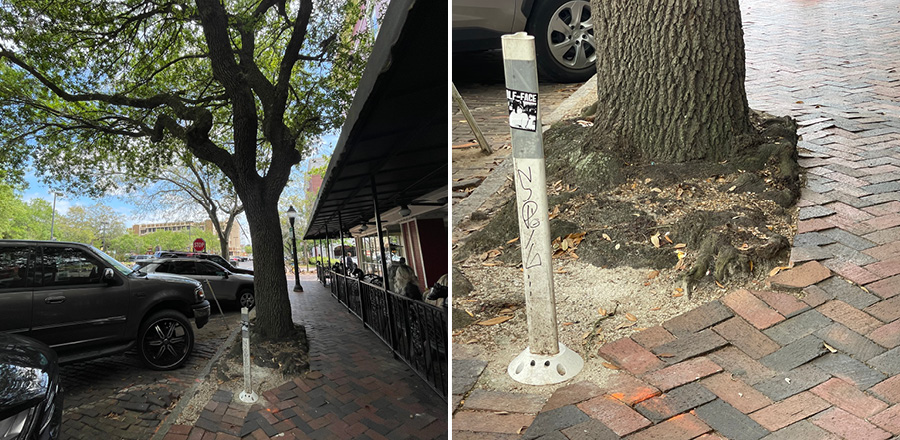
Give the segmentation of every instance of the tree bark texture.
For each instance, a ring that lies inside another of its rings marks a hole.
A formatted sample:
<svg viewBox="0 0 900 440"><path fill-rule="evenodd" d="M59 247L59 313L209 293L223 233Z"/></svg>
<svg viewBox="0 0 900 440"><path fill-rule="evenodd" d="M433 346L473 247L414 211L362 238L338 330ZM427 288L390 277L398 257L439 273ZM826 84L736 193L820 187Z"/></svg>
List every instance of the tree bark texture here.
<svg viewBox="0 0 900 440"><path fill-rule="evenodd" d="M744 86L745 74L745 58L742 27L738 0L672 0L648 1L618 0L593 0L596 39L602 42L597 49L598 107L595 124L598 135L605 137L627 158L635 161L671 163L698 160L719 160L729 157L744 144L741 137L750 133L749 110Z"/></svg>
<svg viewBox="0 0 900 440"><path fill-rule="evenodd" d="M273 200L269 197L262 197L262 188L257 187L255 192L261 197L243 197L249 227L254 247L254 287L258 320L256 328L260 335L265 338L279 339L290 334L293 326L289 296L284 268L284 256L279 213L277 207L277 194Z"/></svg>

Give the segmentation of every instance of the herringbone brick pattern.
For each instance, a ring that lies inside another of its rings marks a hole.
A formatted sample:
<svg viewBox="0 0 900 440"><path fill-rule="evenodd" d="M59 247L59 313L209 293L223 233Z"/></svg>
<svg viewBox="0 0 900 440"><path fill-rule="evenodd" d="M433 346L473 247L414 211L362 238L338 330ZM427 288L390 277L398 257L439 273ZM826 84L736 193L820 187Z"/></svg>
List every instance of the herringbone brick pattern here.
<svg viewBox="0 0 900 440"><path fill-rule="evenodd" d="M462 438L520 438L519 430L528 425L521 438L674 439L884 439L900 437L900 106L900 8L895 1L796 0L786 1L743 0L742 5L747 55L747 93L752 108L798 119L802 136L800 160L807 179L799 204L799 219L791 257L797 264L815 260L831 270L834 275L805 289L801 302L785 293L739 290L667 323L604 346L600 355L621 368L613 382L606 384L574 383L558 389L538 412L525 409L509 418L463 405L454 418L453 429ZM480 408L490 407L481 399Z"/></svg>

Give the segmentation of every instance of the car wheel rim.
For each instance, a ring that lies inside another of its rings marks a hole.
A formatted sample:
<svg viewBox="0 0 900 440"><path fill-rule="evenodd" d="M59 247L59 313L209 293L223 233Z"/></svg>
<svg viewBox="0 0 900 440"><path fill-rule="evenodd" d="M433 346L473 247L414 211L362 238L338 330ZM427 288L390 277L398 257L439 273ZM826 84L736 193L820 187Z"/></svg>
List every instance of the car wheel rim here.
<svg viewBox="0 0 900 440"><path fill-rule="evenodd" d="M547 40L550 51L556 61L567 68L582 69L592 66L596 59L596 49L593 26L590 8L590 2L582 0L577 0L562 4L551 17L547 31Z"/></svg>
<svg viewBox="0 0 900 440"><path fill-rule="evenodd" d="M241 307L252 308L254 304L255 300L254 296L252 293L246 292L241 295L240 302Z"/></svg>
<svg viewBox="0 0 900 440"><path fill-rule="evenodd" d="M177 319L165 318L154 322L148 328L142 342L144 352L147 359L154 365L161 368L171 367L178 364L187 356L190 343L188 331Z"/></svg>

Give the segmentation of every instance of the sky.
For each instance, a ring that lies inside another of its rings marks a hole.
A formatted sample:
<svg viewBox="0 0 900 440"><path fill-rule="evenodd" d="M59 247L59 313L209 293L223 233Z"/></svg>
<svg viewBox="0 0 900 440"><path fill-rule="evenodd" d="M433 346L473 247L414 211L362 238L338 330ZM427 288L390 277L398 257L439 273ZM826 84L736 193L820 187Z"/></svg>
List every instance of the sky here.
<svg viewBox="0 0 900 440"><path fill-rule="evenodd" d="M79 205L87 207L100 201L111 208L118 214L125 217L125 226L129 227L134 224L145 223L153 223L170 221L176 219L156 218L149 218L145 215L140 214L136 208L129 200L129 196L108 196L100 199L67 192L63 189L63 196L56 199L56 209L59 214L66 214L70 207ZM34 199L46 199L52 206L53 200L53 192L50 187L42 183L33 170L29 169L24 177L29 187L23 192L23 199L27 201ZM330 157L333 152L339 136L339 132L323 136L315 151L311 153L309 157L319 157L323 154ZM238 220L242 225L242 244L251 244L245 217L241 215ZM306 159L304 160L298 167L305 167Z"/></svg>

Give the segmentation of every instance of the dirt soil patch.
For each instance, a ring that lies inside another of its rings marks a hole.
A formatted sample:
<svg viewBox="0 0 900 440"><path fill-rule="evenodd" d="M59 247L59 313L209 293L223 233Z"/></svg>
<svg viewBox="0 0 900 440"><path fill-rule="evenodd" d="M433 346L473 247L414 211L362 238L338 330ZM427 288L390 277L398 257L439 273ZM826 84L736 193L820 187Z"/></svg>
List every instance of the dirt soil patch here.
<svg viewBox="0 0 900 440"><path fill-rule="evenodd" d="M790 240L795 233L796 207L801 183L797 155L795 121L754 112L752 120L760 135L738 157L726 162L679 164L620 164L585 180L569 169L553 166L586 151L591 139L590 127L572 120L559 122L545 134L548 169L548 193L554 252L554 280L560 341L586 359L585 370L576 378L600 383L613 371L604 367L596 351L602 344L644 330L741 287L764 290L764 279L789 265ZM517 221L514 209L512 180L475 213L458 224L453 240L454 266L473 285L470 292L454 290L454 345L471 348L490 364L475 387L546 395L559 386L536 387L517 384L506 373L506 365L526 347L528 338Z"/></svg>
<svg viewBox="0 0 900 440"><path fill-rule="evenodd" d="M259 396L260 402L264 407L268 405L261 393L279 386L292 379L305 377L309 370L309 344L304 327L296 324L290 337L280 340L263 340L254 337L253 329L251 325L251 368L252 388ZM176 424L194 425L206 404L217 390L224 389L233 392L233 403L242 403L238 398L244 388L242 340L239 333L231 345L211 369L210 374L198 389L176 421ZM251 322L256 319L252 315Z"/></svg>

